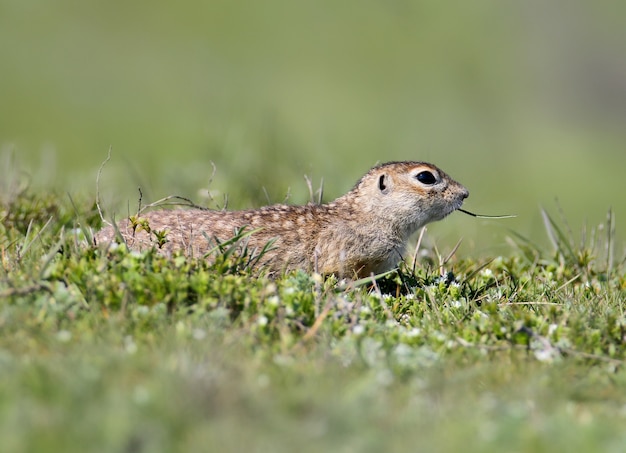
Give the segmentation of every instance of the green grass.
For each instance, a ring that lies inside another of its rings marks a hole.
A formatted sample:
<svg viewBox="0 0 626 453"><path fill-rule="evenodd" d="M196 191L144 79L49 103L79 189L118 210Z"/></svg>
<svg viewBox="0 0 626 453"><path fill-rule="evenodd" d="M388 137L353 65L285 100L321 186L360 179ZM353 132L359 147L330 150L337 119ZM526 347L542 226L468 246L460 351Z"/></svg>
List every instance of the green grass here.
<svg viewBox="0 0 626 453"><path fill-rule="evenodd" d="M514 234L507 254L491 257L457 256L442 264L447 250L422 249L413 273L411 261L396 273L358 287L297 272L271 280L244 267L237 255L221 256L214 264L178 257L168 260L151 251L132 253L121 247L109 252L87 245L90 229L101 223L90 200L75 200L14 185L3 189L0 234L0 434L4 451L125 451L129 452L190 451L533 451L621 451L626 440L625 312L626 282L623 257L617 256L612 216L578 245L571 240L567 225L544 212L545 228L555 247L547 251Z"/></svg>

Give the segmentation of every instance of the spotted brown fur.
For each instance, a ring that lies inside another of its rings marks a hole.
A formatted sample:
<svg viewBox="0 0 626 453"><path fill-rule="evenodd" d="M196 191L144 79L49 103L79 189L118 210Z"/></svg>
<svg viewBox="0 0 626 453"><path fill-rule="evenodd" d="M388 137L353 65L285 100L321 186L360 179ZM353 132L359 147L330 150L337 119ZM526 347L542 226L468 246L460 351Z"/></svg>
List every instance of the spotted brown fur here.
<svg viewBox="0 0 626 453"><path fill-rule="evenodd" d="M191 256L203 256L215 247L216 239L223 241L232 237L239 228L258 230L245 240L249 251L260 251L269 241L273 241L272 248L262 256L260 263L272 272L295 269L301 269L346 277L362 277L392 269L401 258L409 237L417 230L428 223L441 219L460 207L470 192L432 164L420 162L392 162L374 167L365 174L348 193L327 204L308 204L303 206L275 205L253 210L235 211L222 211L193 209L159 210L141 214L140 218L147 220L150 231L166 231L166 242L159 248L165 255L179 249ZM131 248L136 249L157 246L154 235L141 228L134 228L127 218L117 225L121 236ZM111 225L98 232L95 238L97 243L109 244L116 240L116 231ZM424 171L431 174L423 180L436 182L430 184L421 183L417 176Z"/></svg>

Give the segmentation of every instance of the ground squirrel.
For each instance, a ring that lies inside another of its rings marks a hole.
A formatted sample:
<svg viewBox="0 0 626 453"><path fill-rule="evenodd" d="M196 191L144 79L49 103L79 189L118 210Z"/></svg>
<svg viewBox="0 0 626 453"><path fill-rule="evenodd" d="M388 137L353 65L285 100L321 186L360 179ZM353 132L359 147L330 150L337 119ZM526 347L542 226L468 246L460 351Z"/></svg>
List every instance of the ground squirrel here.
<svg viewBox="0 0 626 453"><path fill-rule="evenodd" d="M182 249L187 255L202 256L216 246L215 238L223 241L231 238L238 229L245 227L256 231L245 239L248 250L259 251L270 241L274 241L259 262L272 272L299 269L350 278L367 276L392 269L400 261L409 237L420 228L429 223L440 220L459 208L469 195L468 190L435 166L424 162L390 162L375 167L365 174L348 193L327 204L308 204L303 206L273 205L254 210L228 211L193 209L159 210L141 214L140 218L147 221L151 231L166 231L165 242L156 243L155 235L135 226L127 219L118 224L119 232L130 248L137 249L156 246L165 254ZM109 244L115 240L116 230L109 225L95 236L96 243Z"/></svg>

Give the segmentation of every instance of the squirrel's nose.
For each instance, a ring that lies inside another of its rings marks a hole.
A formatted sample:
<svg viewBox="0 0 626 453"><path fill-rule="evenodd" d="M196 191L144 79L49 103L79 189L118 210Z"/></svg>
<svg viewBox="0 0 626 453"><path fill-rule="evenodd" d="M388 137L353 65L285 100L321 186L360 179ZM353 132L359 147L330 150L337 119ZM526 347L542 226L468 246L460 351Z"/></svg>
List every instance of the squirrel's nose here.
<svg viewBox="0 0 626 453"><path fill-rule="evenodd" d="M469 192L465 187L463 191L461 194L462 198L465 199L469 197Z"/></svg>

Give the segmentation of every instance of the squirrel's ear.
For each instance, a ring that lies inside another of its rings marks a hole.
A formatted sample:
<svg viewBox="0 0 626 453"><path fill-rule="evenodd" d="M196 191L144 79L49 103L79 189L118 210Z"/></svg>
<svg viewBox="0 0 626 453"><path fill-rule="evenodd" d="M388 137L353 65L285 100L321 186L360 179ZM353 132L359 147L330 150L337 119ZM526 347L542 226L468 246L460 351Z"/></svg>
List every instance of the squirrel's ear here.
<svg viewBox="0 0 626 453"><path fill-rule="evenodd" d="M381 193L386 194L389 192L390 188L388 184L388 178L386 174L382 174L379 176L378 183L378 187Z"/></svg>

